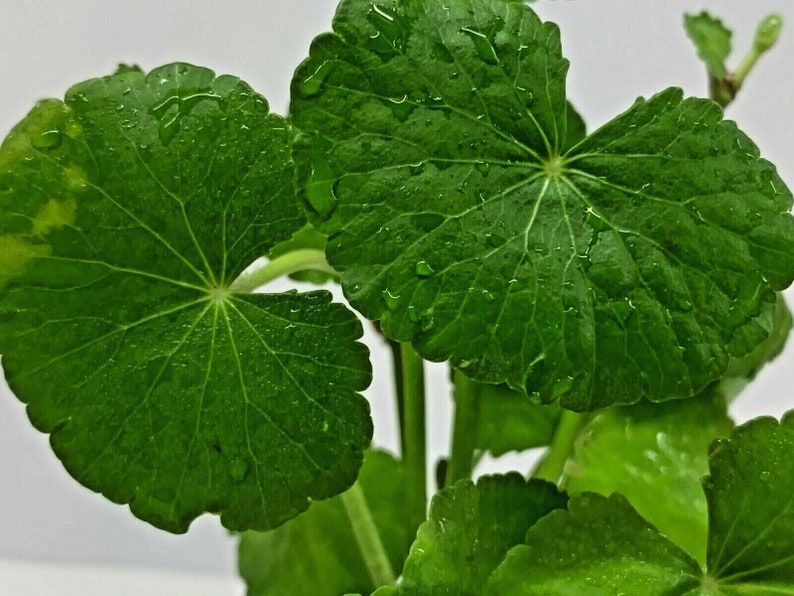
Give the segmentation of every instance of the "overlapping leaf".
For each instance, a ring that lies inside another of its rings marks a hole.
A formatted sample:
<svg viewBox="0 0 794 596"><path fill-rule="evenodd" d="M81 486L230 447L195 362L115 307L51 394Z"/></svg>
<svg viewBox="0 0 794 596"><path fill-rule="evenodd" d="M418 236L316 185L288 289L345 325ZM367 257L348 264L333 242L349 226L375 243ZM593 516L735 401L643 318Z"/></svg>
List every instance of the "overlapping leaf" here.
<svg viewBox="0 0 794 596"><path fill-rule="evenodd" d="M274 530L265 533L249 532L242 536L240 546L240 571L247 584L249 596L277 594L281 596L337 596L355 591L369 593L379 586L373 586L362 553L350 527L350 523L340 496L326 501L313 503L309 511ZM373 451L367 453L358 479L393 568L401 569L416 530L405 523L404 491L405 481L402 465L386 453Z"/></svg>
<svg viewBox="0 0 794 596"><path fill-rule="evenodd" d="M709 528L705 573L696 561L640 516L620 494L608 498L594 493L581 493L571 497L567 511L553 511L527 531L526 544L514 547L492 575L485 593L502 595L517 594L679 594L689 596L712 594L794 594L794 416L789 412L780 424L772 418L760 418L735 429L729 439L715 440L709 455L710 476L703 481L708 506ZM668 498L664 491L660 491L658 499Z"/></svg>
<svg viewBox="0 0 794 596"><path fill-rule="evenodd" d="M653 404L645 402L628 407L612 408L598 413L581 432L573 454L566 467L563 484L571 493L592 491L607 495L617 492L625 496L637 512L703 565L705 561L708 520L707 503L701 487L701 480L708 472L708 447L715 438L729 436L733 424L727 415L725 399L718 388L714 387L686 402L685 407L679 402Z"/></svg>
<svg viewBox="0 0 794 596"><path fill-rule="evenodd" d="M565 596L571 594L642 594L647 595L688 594L700 584L700 568L692 558L662 535L636 512L620 494L607 497L593 493L583 493L571 497L567 510L552 512L532 527L527 534L527 544L514 547L491 577L484 593L503 596Z"/></svg>
<svg viewBox="0 0 794 596"><path fill-rule="evenodd" d="M367 403L355 392L366 387L370 378L366 347L356 342L363 331L354 316L322 291L308 294L237 295L227 287L246 266L300 228L306 221L295 201L289 144L292 132L284 119L269 113L266 101L238 79L184 64L172 64L145 75L134 68L72 87L64 101L42 101L14 130L0 149L0 352L9 386L28 407L29 418L38 429L50 434L53 449L76 480L116 502L129 503L134 514L166 530L181 532L201 512L218 512L227 528L272 528L307 508L309 498L325 498L345 490L354 480L372 432Z"/></svg>
<svg viewBox="0 0 794 596"><path fill-rule="evenodd" d="M771 418L757 419L735 430L730 439L718 440L712 447L710 457L710 476L703 484L709 504L709 535L707 557L709 575L717 581L724 593L794 594L794 416L790 411L780 423Z"/></svg>
<svg viewBox="0 0 794 596"><path fill-rule="evenodd" d="M418 594L455 594L460 596L480 594L490 574L499 564L509 548L522 542L527 529L552 510L566 507L567 496L548 483L536 480L527 481L515 473L504 476L488 476L480 478L476 484L466 479L437 493L432 502L428 520L421 525L404 568L402 581L396 593L405 595Z"/></svg>
<svg viewBox="0 0 794 596"><path fill-rule="evenodd" d="M422 357L450 362L476 380L510 385L579 411L646 397L655 400L692 396L720 377L730 356L743 356L769 333L756 318L794 276L794 224L787 212L793 199L772 165L760 158L756 146L708 100L684 99L674 88L636 105L567 151L566 61L561 54L558 31L522 4L481 0L373 3L363 0L343 0L334 21L334 32L316 38L309 59L295 72L291 110L297 126L308 133L298 140L295 151L306 204L320 230L329 235L327 253L353 305L395 339L412 342Z"/></svg>

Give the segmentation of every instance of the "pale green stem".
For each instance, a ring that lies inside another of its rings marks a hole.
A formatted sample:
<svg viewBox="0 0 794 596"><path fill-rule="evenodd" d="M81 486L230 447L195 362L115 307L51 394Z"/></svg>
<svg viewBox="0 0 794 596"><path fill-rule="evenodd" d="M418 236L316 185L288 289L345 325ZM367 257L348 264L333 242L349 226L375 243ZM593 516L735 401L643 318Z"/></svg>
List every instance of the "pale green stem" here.
<svg viewBox="0 0 794 596"><path fill-rule="evenodd" d="M445 482L445 486L449 486L459 480L471 478L474 466L474 455L479 414L479 403L480 385L473 382L460 371L454 371L454 390L455 398L453 432L451 451Z"/></svg>
<svg viewBox="0 0 794 596"><path fill-rule="evenodd" d="M404 434L405 438L403 458L407 476L408 521L415 527L424 521L426 513L427 494L426 475L427 471L426 460L426 436L424 362L416 353L409 343L402 343L401 347L404 402Z"/></svg>
<svg viewBox="0 0 794 596"><path fill-rule="evenodd" d="M300 271L310 269L322 271L334 275L339 275L326 261L324 251L316 249L300 249L285 254L267 262L263 266L241 275L228 287L230 291L242 293L249 293L279 277Z"/></svg>
<svg viewBox="0 0 794 596"><path fill-rule="evenodd" d="M573 451L575 440L583 424L584 418L582 414L570 411L564 410L559 421L547 453L533 473L533 477L549 481L554 484L558 484L563 474L566 463Z"/></svg>
<svg viewBox="0 0 794 596"><path fill-rule="evenodd" d="M371 580L374 587L393 584L396 579L392 566L384 547L361 486L356 482L349 490L342 494L342 502L346 513L350 522L350 526L355 537Z"/></svg>
<svg viewBox="0 0 794 596"><path fill-rule="evenodd" d="M734 81L737 87L741 86L744 80L762 55L774 46L779 37L782 25L782 20L780 16L776 14L770 14L762 20L756 32L752 48L744 58L739 66L734 73Z"/></svg>

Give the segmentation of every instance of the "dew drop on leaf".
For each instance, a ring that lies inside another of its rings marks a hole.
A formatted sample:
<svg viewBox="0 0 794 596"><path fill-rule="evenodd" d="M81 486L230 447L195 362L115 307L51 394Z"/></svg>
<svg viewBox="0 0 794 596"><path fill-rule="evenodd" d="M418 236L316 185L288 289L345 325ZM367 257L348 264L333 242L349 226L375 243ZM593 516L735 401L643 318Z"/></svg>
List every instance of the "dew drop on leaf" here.
<svg viewBox="0 0 794 596"><path fill-rule="evenodd" d="M301 82L298 86L298 92L304 97L312 97L318 95L321 91L326 80L331 71L331 64L329 60L321 64L312 74Z"/></svg>
<svg viewBox="0 0 794 596"><path fill-rule="evenodd" d="M426 261L422 260L416 263L415 268L415 272L417 276L423 278L427 278L433 275L435 271Z"/></svg>
<svg viewBox="0 0 794 596"><path fill-rule="evenodd" d="M37 149L49 150L58 148L62 142L62 133L58 130L50 130L44 132L39 135L33 137L31 140L32 145Z"/></svg>

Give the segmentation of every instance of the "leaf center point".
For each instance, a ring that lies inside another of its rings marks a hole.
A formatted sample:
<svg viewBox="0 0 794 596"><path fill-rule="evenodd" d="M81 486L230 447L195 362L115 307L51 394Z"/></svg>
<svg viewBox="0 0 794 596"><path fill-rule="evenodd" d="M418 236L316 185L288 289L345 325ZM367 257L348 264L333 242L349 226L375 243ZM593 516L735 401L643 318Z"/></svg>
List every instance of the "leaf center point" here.
<svg viewBox="0 0 794 596"><path fill-rule="evenodd" d="M232 292L229 287L213 287L208 290L208 294L211 302L217 305L223 304L227 299Z"/></svg>
<svg viewBox="0 0 794 596"><path fill-rule="evenodd" d="M559 178L564 172L565 161L562 156L555 155L543 164L543 168L545 175L549 178Z"/></svg>

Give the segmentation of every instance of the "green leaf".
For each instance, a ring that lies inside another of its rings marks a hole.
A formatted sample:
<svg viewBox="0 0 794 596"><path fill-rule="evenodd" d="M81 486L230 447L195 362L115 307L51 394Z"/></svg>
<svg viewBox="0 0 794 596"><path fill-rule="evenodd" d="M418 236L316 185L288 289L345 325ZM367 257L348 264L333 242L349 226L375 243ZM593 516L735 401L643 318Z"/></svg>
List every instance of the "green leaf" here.
<svg viewBox="0 0 794 596"><path fill-rule="evenodd" d="M561 411L557 404L545 405L535 403L522 392L517 392L504 385L479 385L479 413L475 444L477 449L488 451L494 456L499 456L511 451L520 451L550 445Z"/></svg>
<svg viewBox="0 0 794 596"><path fill-rule="evenodd" d="M740 358L731 358L722 381L723 389L729 401L758 373L763 366L778 356L783 349L792 327L792 315L782 294L778 293L775 304L769 303L765 304L762 314L757 319L758 326L763 328L768 335L766 339L756 346L751 352Z"/></svg>
<svg viewBox="0 0 794 596"><path fill-rule="evenodd" d="M586 124L583 118L576 110L572 104L568 101L567 106L567 114L566 118L567 122L566 136L562 146L562 151L567 152L580 142L585 139L587 135L586 130Z"/></svg>
<svg viewBox="0 0 794 596"><path fill-rule="evenodd" d="M683 594L699 585L701 573L697 563L678 547L668 540L638 514L621 495L615 494L608 498L594 493L583 493L570 498L567 510L555 510L539 521L527 532L526 544L512 548L490 579L485 593L503 596L553 595L652 594Z"/></svg>
<svg viewBox="0 0 794 596"><path fill-rule="evenodd" d="M335 497L326 501L314 502L306 513L267 533L247 532L241 538L239 556L240 573L247 583L249 596L276 594L286 596L294 595L333 596L352 591L370 593L378 586L373 586L340 497ZM403 494L405 482L403 465L387 454L375 451L367 451L359 480L382 540L394 568L401 569L416 531L404 523L405 514Z"/></svg>
<svg viewBox="0 0 794 596"><path fill-rule="evenodd" d="M718 79L723 79L726 75L725 61L731 51L732 32L724 26L721 21L704 11L697 15L689 14L684 14L684 26L687 34L694 44L700 58L705 64L710 75Z"/></svg>
<svg viewBox="0 0 794 596"><path fill-rule="evenodd" d="M709 465L711 474L703 483L709 506L708 573L716 579L724 594L794 594L794 416L790 411L780 423L771 418L759 418L735 429L730 438L718 440L712 445Z"/></svg>
<svg viewBox="0 0 794 596"><path fill-rule="evenodd" d="M238 79L184 64L171 64L145 75L134 70L82 83L69 90L64 101L44 100L13 130L0 149L0 350L9 387L25 404L34 427L51 434L50 443L72 477L116 503L129 503L133 514L165 530L182 533L201 512L217 513L228 529L273 528L306 509L310 500L335 496L353 483L372 432L368 404L358 393L371 381L366 347L356 342L363 330L355 317L326 292L240 295L226 289L247 265L300 228L305 220L295 202L289 144L293 132L283 118L269 113L266 101Z"/></svg>
<svg viewBox="0 0 794 596"><path fill-rule="evenodd" d="M648 398L654 401L697 395L724 372L729 356L744 356L766 337L755 319L794 276L794 220L788 213L793 196L750 140L709 100L683 99L680 90L670 89L635 105L564 154L568 127L565 76L568 64L561 54L558 30L521 4L485 0L373 3L363 0L344 0L337 11L333 34L320 35L293 79L291 112L299 129L319 132L300 136L293 148L306 207L316 226L330 237L326 252L352 305L368 318L379 320L385 333L394 340L411 341L419 354L433 361L448 360L475 381L506 384L578 411Z"/></svg>
<svg viewBox="0 0 794 596"><path fill-rule="evenodd" d="M527 481L516 472L503 476L488 476L480 478L476 484L468 480L460 481L436 494L433 499L428 520L421 525L404 568L402 584L395 593L407 595L416 594L447 594L461 596L480 594L489 575L502 560L509 548L522 542L527 529L550 511L566 506L567 497L550 484L539 480Z"/></svg>
<svg viewBox="0 0 794 596"><path fill-rule="evenodd" d="M705 564L708 527L707 503L701 487L701 478L708 473L707 447L715 437L728 436L733 425L727 415L725 399L716 387L684 403L676 402L653 404L645 402L628 407L612 408L598 413L580 433L573 456L566 466L563 486L570 492L594 491L606 495L618 492L625 496L638 513L701 563Z"/></svg>

